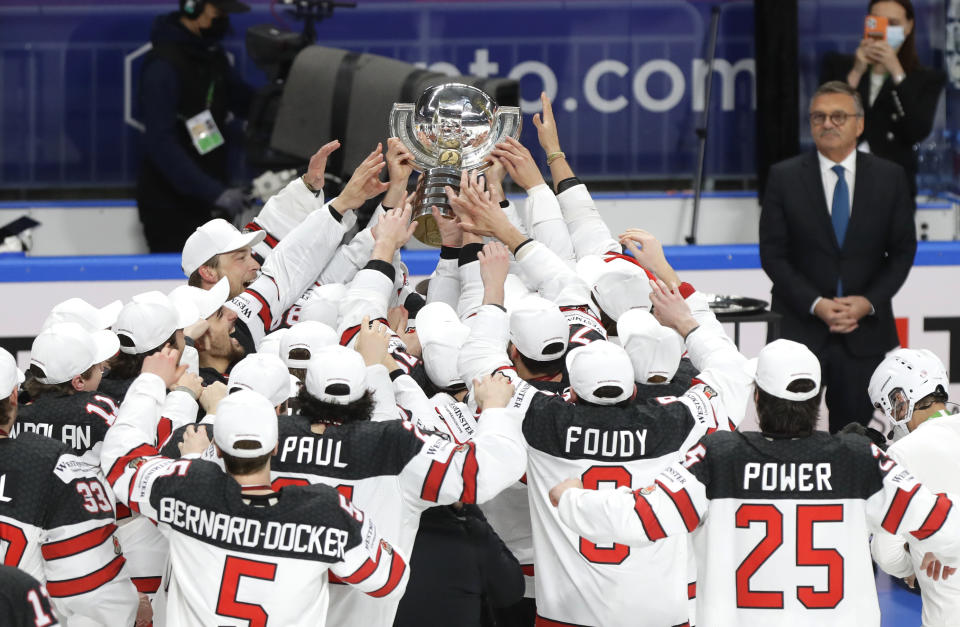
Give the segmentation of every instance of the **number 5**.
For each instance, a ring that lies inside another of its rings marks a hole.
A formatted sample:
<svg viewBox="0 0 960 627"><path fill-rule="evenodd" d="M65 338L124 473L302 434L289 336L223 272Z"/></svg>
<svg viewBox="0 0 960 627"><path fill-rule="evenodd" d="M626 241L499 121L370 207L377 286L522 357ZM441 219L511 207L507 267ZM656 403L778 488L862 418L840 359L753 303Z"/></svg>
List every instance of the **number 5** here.
<svg viewBox="0 0 960 627"><path fill-rule="evenodd" d="M249 627L266 627L268 616L262 605L237 601L236 597L241 577L247 577L269 581L274 581L277 565L272 563L256 561L232 556L228 556L226 559L219 596L216 608L217 614L226 617L243 619L249 621Z"/></svg>

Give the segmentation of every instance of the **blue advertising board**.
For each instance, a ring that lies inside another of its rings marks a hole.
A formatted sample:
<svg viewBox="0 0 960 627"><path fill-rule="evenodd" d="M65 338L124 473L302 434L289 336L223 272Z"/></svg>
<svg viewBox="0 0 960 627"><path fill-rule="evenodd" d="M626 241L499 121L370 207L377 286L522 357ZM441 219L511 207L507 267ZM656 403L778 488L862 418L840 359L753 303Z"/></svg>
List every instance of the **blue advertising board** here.
<svg viewBox="0 0 960 627"><path fill-rule="evenodd" d="M529 146L536 146L536 132L528 117L539 110L538 94L543 89L553 98L564 147L580 177L605 180L691 178L696 161L697 141L695 131L704 107L706 41L713 4L722 6L711 102L710 143L706 165L707 176L752 178L755 166L755 92L752 1L709 2L689 0L376 1L359 0L357 9L341 9L317 28L319 44L392 57L439 71L513 77L520 80L525 121L522 140ZM136 75L153 18L176 7L176 3L62 0L5 0L0 9L0 187L13 188L72 186L129 186L135 181L139 158L135 89ZM862 0L801 1L802 59L829 49L853 50L858 40L866 2ZM262 85L266 77L248 60L242 41L247 26L284 19L293 30L300 26L283 15L281 3L253 0L251 13L233 17L234 31L225 44L240 71L252 84ZM922 21L924 7L942 6L942 0L922 0L917 3Z"/></svg>

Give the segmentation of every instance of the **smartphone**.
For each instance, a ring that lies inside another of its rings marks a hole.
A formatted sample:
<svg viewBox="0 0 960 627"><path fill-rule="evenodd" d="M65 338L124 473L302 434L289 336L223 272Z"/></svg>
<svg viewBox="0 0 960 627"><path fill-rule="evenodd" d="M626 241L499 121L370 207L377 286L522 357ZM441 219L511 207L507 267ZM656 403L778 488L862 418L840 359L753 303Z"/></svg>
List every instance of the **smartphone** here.
<svg viewBox="0 0 960 627"><path fill-rule="evenodd" d="M864 28L864 37L879 40L885 40L888 22L886 17L880 16L869 15L865 17Z"/></svg>

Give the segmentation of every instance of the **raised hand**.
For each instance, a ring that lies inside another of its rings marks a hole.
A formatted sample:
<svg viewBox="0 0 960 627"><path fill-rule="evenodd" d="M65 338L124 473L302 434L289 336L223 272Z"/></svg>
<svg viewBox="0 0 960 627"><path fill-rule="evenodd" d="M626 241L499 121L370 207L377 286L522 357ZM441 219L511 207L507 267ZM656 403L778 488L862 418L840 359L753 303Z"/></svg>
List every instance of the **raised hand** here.
<svg viewBox="0 0 960 627"><path fill-rule="evenodd" d="M484 189L484 182L477 175L475 170L468 174L465 170L461 176L460 191L456 192L449 186L445 187L449 202L460 222L460 227L465 231L479 235L499 237L497 232L510 224L506 216L498 204L492 200L490 193Z"/></svg>
<svg viewBox="0 0 960 627"><path fill-rule="evenodd" d="M413 170L414 159L412 155L401 141L394 137L387 139L387 148L386 159L389 182L389 187L383 201L383 206L392 208L399 206L400 197L406 192L410 176Z"/></svg>
<svg viewBox="0 0 960 627"><path fill-rule="evenodd" d="M619 236L620 243L627 248L642 266L664 281L671 289L675 289L680 283L679 278L666 260L662 246L658 239L647 231L636 228L630 228Z"/></svg>
<svg viewBox="0 0 960 627"><path fill-rule="evenodd" d="M548 155L552 153L561 151L558 133L553 113L551 101L544 91L540 95L542 107L542 118L540 113L534 114L532 121L537 130L539 142L544 151Z"/></svg>
<svg viewBox="0 0 960 627"><path fill-rule="evenodd" d="M545 183L544 179L531 154L521 143L509 136L505 141L498 143L491 153L491 157L500 162L514 181L526 190Z"/></svg>
<svg viewBox="0 0 960 627"><path fill-rule="evenodd" d="M310 159L307 171L303 176L304 183L313 191L318 191L323 188L325 180L325 169L329 155L339 148L340 144L339 140L334 140L322 146Z"/></svg>
<svg viewBox="0 0 960 627"><path fill-rule="evenodd" d="M209 447L210 441L206 429L195 425L188 425L183 434L183 440L178 445L181 455L196 454L201 454Z"/></svg>
<svg viewBox="0 0 960 627"><path fill-rule="evenodd" d="M203 388L203 381L199 375L188 372L184 372L175 383L174 387L177 388L182 387L190 390L195 400L199 398Z"/></svg>
<svg viewBox="0 0 960 627"><path fill-rule="evenodd" d="M218 381L204 387L201 393L199 400L201 406L207 414L215 414L219 404L227 394L227 386L222 382Z"/></svg>
<svg viewBox="0 0 960 627"><path fill-rule="evenodd" d="M431 206L431 213L434 218L441 236L441 245L448 247L458 248L462 246L463 234L459 224L455 218L444 215L440 211L436 206Z"/></svg>
<svg viewBox="0 0 960 627"><path fill-rule="evenodd" d="M377 147L364 159L356 169L342 192L331 204L341 215L347 211L357 209L366 201L386 191L390 185L379 180L379 174L386 165L382 151L382 144L378 143Z"/></svg>
<svg viewBox="0 0 960 627"><path fill-rule="evenodd" d="M389 327L378 320L371 324L369 316L365 316L361 323L354 348L363 358L366 365L371 366L382 362L388 351L389 340L391 336Z"/></svg>
<svg viewBox="0 0 960 627"><path fill-rule="evenodd" d="M375 239L375 246L380 245L391 248L390 255L391 261L393 253L407 243L416 228L416 224L411 224L410 220L412 213L412 206L406 202L406 194L401 199L401 205L384 213L380 218L372 233Z"/></svg>
<svg viewBox="0 0 960 627"><path fill-rule="evenodd" d="M656 281L649 281L651 288L650 300L654 307L653 315L661 325L676 330L684 339L698 325L692 315L688 304L678 291L669 289L667 285L661 280L657 279Z"/></svg>
<svg viewBox="0 0 960 627"><path fill-rule="evenodd" d="M514 387L507 378L498 373L496 376L484 375L482 378L473 380L474 390L474 397L477 403L478 408L482 411L493 408L505 408L509 403L514 393Z"/></svg>
<svg viewBox="0 0 960 627"><path fill-rule="evenodd" d="M159 376L164 382L166 388L170 390L176 383L186 371L187 365L180 366L179 363L180 354L178 350L172 347L166 346L158 352L148 356L144 360L141 369L141 373L149 373Z"/></svg>
<svg viewBox="0 0 960 627"><path fill-rule="evenodd" d="M510 253L506 246L499 242L488 242L478 254L481 278L485 286L489 284L502 286L506 279L509 269L510 257Z"/></svg>

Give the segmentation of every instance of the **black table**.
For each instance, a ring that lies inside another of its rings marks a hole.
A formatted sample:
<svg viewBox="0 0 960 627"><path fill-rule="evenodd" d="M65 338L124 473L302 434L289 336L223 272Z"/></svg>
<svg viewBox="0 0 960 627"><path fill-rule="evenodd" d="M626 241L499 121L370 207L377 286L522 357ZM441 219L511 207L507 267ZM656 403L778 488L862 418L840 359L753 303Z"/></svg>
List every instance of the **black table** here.
<svg viewBox="0 0 960 627"><path fill-rule="evenodd" d="M716 314L717 319L722 323L732 322L734 325L734 342L739 350L740 344L740 324L745 323L762 322L767 324L768 333L767 338L768 342L779 338L780 334L780 322L782 318L781 314L767 310L740 313L722 313Z"/></svg>

